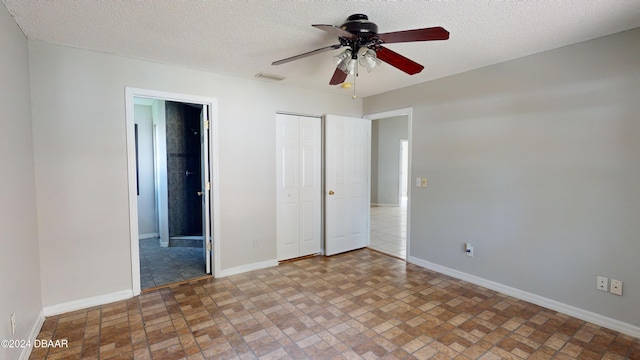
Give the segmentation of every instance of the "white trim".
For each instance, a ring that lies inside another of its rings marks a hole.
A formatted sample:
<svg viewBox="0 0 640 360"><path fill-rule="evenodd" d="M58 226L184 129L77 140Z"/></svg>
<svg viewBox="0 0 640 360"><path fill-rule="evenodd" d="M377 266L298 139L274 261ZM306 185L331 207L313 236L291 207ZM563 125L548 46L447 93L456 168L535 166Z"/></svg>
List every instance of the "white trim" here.
<svg viewBox="0 0 640 360"><path fill-rule="evenodd" d="M399 187L398 202L398 206L402 206L402 200L403 196L402 189L404 185L406 188L406 195L408 200L408 192L410 187L408 173L409 169L409 143L408 139L400 139L399 146ZM407 165L405 170L404 165L403 158L404 158L403 154L406 155ZM406 154L403 150L405 142L406 144ZM406 176L406 180L403 185L403 178ZM406 174L404 173L406 169ZM408 131L407 136L408 138ZM408 120L407 123L408 126Z"/></svg>
<svg viewBox="0 0 640 360"><path fill-rule="evenodd" d="M139 234L138 237L139 240L153 238L157 238L159 237L159 233L151 233L147 234Z"/></svg>
<svg viewBox="0 0 640 360"><path fill-rule="evenodd" d="M408 175L409 183L407 189L407 202L406 207L407 211L406 234L406 248L405 259L409 259L411 240L411 209L412 185L411 181L412 177L412 138L413 110L412 106L407 108L403 108L372 114L364 115L363 118L371 120L376 120L393 117L402 116L407 116L408 122L408 132L407 136L408 146ZM371 152L369 151L369 156Z"/></svg>
<svg viewBox="0 0 640 360"><path fill-rule="evenodd" d="M134 295L138 295L141 290L140 276L139 247L138 232L139 234L138 219L137 191L132 190L137 189L136 176L136 163L134 126L135 122L134 109L134 89L125 88L125 116L126 130L127 152L128 179L129 199L129 224L130 244L132 271L132 291Z"/></svg>
<svg viewBox="0 0 640 360"><path fill-rule="evenodd" d="M371 203L371 206L374 207L398 207L401 205L397 204L387 204Z"/></svg>
<svg viewBox="0 0 640 360"><path fill-rule="evenodd" d="M134 296L133 292L129 289L88 298L73 301L55 305L44 307L43 311L45 316L50 316L62 314L68 312L106 304L131 298Z"/></svg>
<svg viewBox="0 0 640 360"><path fill-rule="evenodd" d="M41 310L36 321L31 328L28 334L26 339L30 344L34 344L41 329L45 320L44 310ZM23 348L17 360L28 360L34 346L29 346L24 348Z"/></svg>
<svg viewBox="0 0 640 360"><path fill-rule="evenodd" d="M210 208L212 233L209 235L212 237L213 255L212 273L213 277L217 277L221 276L221 235L220 226L221 222L220 215L220 187L219 164L219 126L217 100L212 98L213 102L209 104L209 121L210 125L209 134L209 167L211 188L210 199Z"/></svg>
<svg viewBox="0 0 640 360"><path fill-rule="evenodd" d="M402 108L383 112L366 115L363 116L363 118L371 120L376 120L394 117L403 116L408 116L410 119L412 116L412 106L407 108Z"/></svg>
<svg viewBox="0 0 640 360"><path fill-rule="evenodd" d="M466 281L540 306L601 326L635 337L640 337L640 327L579 308L550 299L496 282L463 272L414 257L409 257L408 262L428 269Z"/></svg>
<svg viewBox="0 0 640 360"><path fill-rule="evenodd" d="M210 211L212 218L211 225L213 229L213 277L220 276L220 204L218 148L219 138L217 99L208 97L167 92L129 87L125 87L125 116L127 140L128 181L129 191L129 214L132 270L131 274L132 292L134 296L141 294L138 232L136 179L135 181L135 166L134 107L134 97L159 99L167 101L185 102L206 105L210 108L210 135L209 158L210 164L212 200L210 206Z"/></svg>
<svg viewBox="0 0 640 360"><path fill-rule="evenodd" d="M256 270L272 267L278 265L278 261L275 259L270 260L254 263L221 270L220 277L224 277L243 273L251 271Z"/></svg>

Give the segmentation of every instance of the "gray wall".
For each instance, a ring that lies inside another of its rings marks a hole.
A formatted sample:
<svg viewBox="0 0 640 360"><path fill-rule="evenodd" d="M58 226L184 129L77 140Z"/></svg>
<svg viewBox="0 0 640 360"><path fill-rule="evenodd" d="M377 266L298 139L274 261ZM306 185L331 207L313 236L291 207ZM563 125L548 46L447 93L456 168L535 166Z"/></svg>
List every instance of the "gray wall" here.
<svg viewBox="0 0 640 360"><path fill-rule="evenodd" d="M42 308L35 192L29 84L27 40L6 10L4 6L0 5L0 73L0 149L0 167L2 173L0 180L0 339L28 339L29 332L37 320ZM0 359L17 359L21 349L11 349L0 347ZM11 332L9 318L15 312L17 324L15 337Z"/></svg>
<svg viewBox="0 0 640 360"><path fill-rule="evenodd" d="M640 260L640 220L640 118L640 29L566 47L364 99L364 113L369 114L413 106L412 147L412 175L429 178L429 188L412 191L410 215L411 256L529 292L631 324L640 325ZM624 295L620 297L596 290L597 274L624 281ZM464 241L475 245L475 258L466 257L462 248Z"/></svg>
<svg viewBox="0 0 640 360"><path fill-rule="evenodd" d="M151 106L141 105L134 105L134 112L135 121L138 126L138 182L139 186L138 205L138 226L140 235L150 235L159 233L158 226L157 212L155 198L154 164L153 141L153 127Z"/></svg>
<svg viewBox="0 0 640 360"><path fill-rule="evenodd" d="M400 180L399 176L400 166L400 139L408 139L408 116L400 116L384 119L376 120L372 121L372 174L371 189L372 203L382 205L399 205Z"/></svg>
<svg viewBox="0 0 640 360"><path fill-rule="evenodd" d="M361 116L362 102L351 97L311 91L256 80L235 78L188 69L31 41L29 45L36 184L40 233L45 234L40 243L42 252L48 255L41 260L43 302L45 306L131 289L131 256L129 230L127 155L125 125L125 86L217 98L219 123L220 223L220 237L221 266L222 270L276 259L275 178L275 114L280 111L320 115L326 113ZM258 239L259 247L252 246L253 239Z"/></svg>

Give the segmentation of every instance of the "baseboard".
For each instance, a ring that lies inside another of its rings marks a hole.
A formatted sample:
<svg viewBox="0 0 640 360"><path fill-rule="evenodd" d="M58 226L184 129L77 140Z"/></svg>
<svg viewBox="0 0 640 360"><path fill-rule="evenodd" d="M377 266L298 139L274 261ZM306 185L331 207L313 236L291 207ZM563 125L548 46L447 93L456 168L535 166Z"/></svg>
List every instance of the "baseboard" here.
<svg viewBox="0 0 640 360"><path fill-rule="evenodd" d="M387 204L375 203L371 203L370 206L373 207L398 207L401 205L397 204Z"/></svg>
<svg viewBox="0 0 640 360"><path fill-rule="evenodd" d="M38 317L28 333L28 334L25 340L29 341L30 344L34 344L41 329L45 320L44 311L40 311ZM34 346L28 346L23 348L18 359L19 360L28 360Z"/></svg>
<svg viewBox="0 0 640 360"><path fill-rule="evenodd" d="M219 277L224 277L239 274L250 271L262 269L270 267L277 266L279 262L275 259L256 263L254 263L240 266L227 269L221 269Z"/></svg>
<svg viewBox="0 0 640 360"><path fill-rule="evenodd" d="M130 289L103 295L82 299L60 304L44 307L43 311L45 316L50 316L62 314L68 312L106 304L122 300L128 299L133 297L133 291Z"/></svg>
<svg viewBox="0 0 640 360"><path fill-rule="evenodd" d="M555 311L616 331L635 337L640 337L640 327L566 304L531 293L499 283L476 276L414 257L409 257L408 262L422 267L490 289Z"/></svg>
<svg viewBox="0 0 640 360"><path fill-rule="evenodd" d="M154 238L158 238L159 237L159 233L150 233L148 234L139 234L138 238L141 240L144 239Z"/></svg>

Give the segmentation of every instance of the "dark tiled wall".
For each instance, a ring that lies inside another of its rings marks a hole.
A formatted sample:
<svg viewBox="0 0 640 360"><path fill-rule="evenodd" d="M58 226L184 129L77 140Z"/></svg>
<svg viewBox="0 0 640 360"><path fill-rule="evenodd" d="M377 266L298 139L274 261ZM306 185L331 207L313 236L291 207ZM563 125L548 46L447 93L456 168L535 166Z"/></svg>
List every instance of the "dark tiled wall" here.
<svg viewBox="0 0 640 360"><path fill-rule="evenodd" d="M167 148L168 183L169 193L169 236L202 235L201 197L196 194L202 189L201 183L200 136L200 117L201 109L185 104L167 101L166 106Z"/></svg>

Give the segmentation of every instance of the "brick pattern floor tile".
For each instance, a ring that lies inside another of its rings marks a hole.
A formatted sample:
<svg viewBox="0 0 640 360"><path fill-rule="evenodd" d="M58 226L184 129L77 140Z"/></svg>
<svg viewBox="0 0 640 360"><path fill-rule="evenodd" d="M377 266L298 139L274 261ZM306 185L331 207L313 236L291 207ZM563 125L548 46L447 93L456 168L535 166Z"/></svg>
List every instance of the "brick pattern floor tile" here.
<svg viewBox="0 0 640 360"><path fill-rule="evenodd" d="M37 338L43 340L68 340L69 347L37 348L32 351L30 359L155 359L265 359L483 359L640 359L640 340L524 301L425 269L375 251L364 249L330 257L316 257L284 263L279 266L218 279L203 279L151 291L127 300L47 318Z"/></svg>

